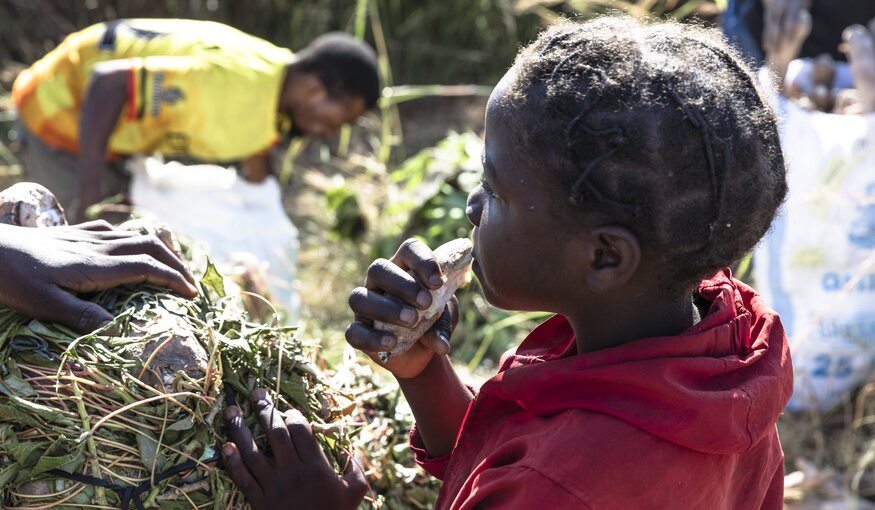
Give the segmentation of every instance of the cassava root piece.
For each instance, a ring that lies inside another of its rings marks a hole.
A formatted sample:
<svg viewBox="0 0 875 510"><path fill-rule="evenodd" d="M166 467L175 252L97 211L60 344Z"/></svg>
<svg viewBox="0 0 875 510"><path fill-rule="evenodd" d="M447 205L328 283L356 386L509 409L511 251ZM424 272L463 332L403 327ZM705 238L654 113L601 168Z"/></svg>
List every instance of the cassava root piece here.
<svg viewBox="0 0 875 510"><path fill-rule="evenodd" d="M140 218L129 220L117 226L117 229L126 231L137 232L143 235L153 235L159 239L166 247L179 257L181 257L181 248L177 238L168 225L154 222Z"/></svg>
<svg viewBox="0 0 875 510"><path fill-rule="evenodd" d="M374 327L379 330L391 332L397 337L398 342L392 351L379 353L380 360L385 363L392 357L402 353L411 348L418 340L439 318L448 302L457 289L467 283L470 279L470 268L472 261L473 242L466 238L459 238L444 244L435 249L434 253L443 274L444 284L438 289L431 291L432 297L432 305L424 310L418 310L418 319L415 325L408 328L375 321Z"/></svg>
<svg viewBox="0 0 875 510"><path fill-rule="evenodd" d="M36 227L41 228L66 225L67 223L63 209L51 191L39 184L31 182L20 182L0 192L0 223L25 227Z"/></svg>

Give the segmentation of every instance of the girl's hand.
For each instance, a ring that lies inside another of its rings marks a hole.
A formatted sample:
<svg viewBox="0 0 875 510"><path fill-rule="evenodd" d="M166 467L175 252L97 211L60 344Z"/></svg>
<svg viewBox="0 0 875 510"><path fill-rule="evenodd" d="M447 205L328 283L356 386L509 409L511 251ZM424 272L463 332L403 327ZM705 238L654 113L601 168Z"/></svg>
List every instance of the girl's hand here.
<svg viewBox="0 0 875 510"><path fill-rule="evenodd" d="M418 376L435 354L446 355L449 351L449 340L458 319L458 301L453 297L439 320L405 353L394 356L386 363L381 362L376 353L390 351L398 341L391 333L373 329L374 320L401 326L410 326L417 321L416 309L427 309L433 300L429 291L442 287L441 270L431 249L423 243L415 239L407 239L390 259L376 259L368 269L364 286L353 290L349 299L349 304L356 317L346 330L346 339L350 345L365 352L376 362L390 371L398 378L406 379Z"/></svg>
<svg viewBox="0 0 875 510"><path fill-rule="evenodd" d="M257 510L318 509L344 510L357 508L369 486L356 463L350 460L343 477L336 474L314 436L308 423L302 414L294 410L287 412L284 416L275 408L264 390L256 388L250 396L261 426L267 435L273 455L272 459L258 450L238 408L234 406L228 408L225 413L232 441L221 447L224 463L231 477L253 508Z"/></svg>

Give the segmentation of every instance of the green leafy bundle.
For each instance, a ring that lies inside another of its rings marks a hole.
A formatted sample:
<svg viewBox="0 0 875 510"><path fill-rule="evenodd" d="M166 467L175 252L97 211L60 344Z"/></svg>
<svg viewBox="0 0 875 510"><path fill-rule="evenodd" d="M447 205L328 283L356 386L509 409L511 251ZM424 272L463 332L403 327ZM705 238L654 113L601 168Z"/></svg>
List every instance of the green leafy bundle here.
<svg viewBox="0 0 875 510"><path fill-rule="evenodd" d="M371 500L359 507L368 508L392 510L397 509L415 509L424 510L434 508L441 483L416 465L408 441L409 433L414 421L412 412L400 396L400 388L389 385L373 386L372 374L367 374L361 364L359 374L362 389L370 385L370 391L361 391L357 413L361 420L367 424L358 431L354 438L354 445L357 451L364 451L368 454L362 458L362 466L372 489Z"/></svg>
<svg viewBox="0 0 875 510"><path fill-rule="evenodd" d="M225 296L222 278L211 265L201 283L201 296L189 301L154 287L115 288L90 297L116 316L112 324L82 337L59 325L42 323L5 308L0 308L0 502L5 509L90 508L119 508L130 499L149 509L248 508L225 471L217 466L218 446L226 440L222 411L234 395L252 429L259 429L249 409L248 394L254 387L266 387L280 410L299 408L312 423L325 452L340 472L344 469L350 447L342 409L351 407L349 397L333 390L320 370L311 362L313 351L296 337L294 328L251 323L236 297ZM265 446L259 431L255 439Z"/></svg>

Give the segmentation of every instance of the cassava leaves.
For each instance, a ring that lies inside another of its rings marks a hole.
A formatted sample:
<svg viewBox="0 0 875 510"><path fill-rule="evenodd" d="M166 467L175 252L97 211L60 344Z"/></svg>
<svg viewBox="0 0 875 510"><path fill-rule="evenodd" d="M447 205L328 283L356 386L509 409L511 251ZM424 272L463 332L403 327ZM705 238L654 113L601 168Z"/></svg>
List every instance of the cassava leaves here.
<svg viewBox="0 0 875 510"><path fill-rule="evenodd" d="M101 292L89 297L115 315L115 321L101 330L82 337L54 324L30 320L13 311L0 306L0 358L0 505L4 508L48 507L69 509L119 506L117 491L58 477L53 469L90 477L117 487L149 486L153 476L186 463L193 466L143 492L142 499L149 507L192 509L192 503L218 508L246 508L245 502L224 471L215 466L217 446L226 440L222 411L232 395L248 417L248 394L254 387L266 387L281 410L297 407L311 419L329 458L339 470L344 452L351 449L334 391L309 359L314 352L296 337L296 328L252 323L211 262L200 280L205 292L194 300L186 300L155 287L122 287ZM260 432L255 439L264 445Z"/></svg>

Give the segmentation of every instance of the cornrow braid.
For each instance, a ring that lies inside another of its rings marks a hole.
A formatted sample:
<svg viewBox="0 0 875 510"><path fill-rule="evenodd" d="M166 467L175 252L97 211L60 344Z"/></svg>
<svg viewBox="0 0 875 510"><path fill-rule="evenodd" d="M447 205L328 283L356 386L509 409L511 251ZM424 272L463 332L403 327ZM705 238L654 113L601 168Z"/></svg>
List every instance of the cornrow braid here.
<svg viewBox="0 0 875 510"><path fill-rule="evenodd" d="M512 81L503 99L509 120L519 139L519 153L535 167L549 172L545 180L566 191L571 208L628 226L641 239L643 248L660 258L664 267L663 284L669 292L687 288L744 255L764 235L786 193L786 175L775 116L758 89L751 71L717 31L671 23L644 24L627 17L606 17L584 23L565 23L550 28L520 53L514 65ZM560 218L573 218L577 215L557 213Z"/></svg>
<svg viewBox="0 0 875 510"><path fill-rule="evenodd" d="M622 202L613 200L603 194L587 179L590 173L603 161L613 156L622 142L623 130L619 127L592 128L582 121L599 100L606 76L602 71L588 66L582 66L585 71L598 78L598 82L591 80L581 101L581 107L577 114L568 124L565 131L566 147L573 152L576 143L575 130L579 128L589 135L603 138L607 141L608 147L604 153L596 157L589 162L573 185L569 197L570 202L579 206L584 200L584 190L601 202L611 202L620 207L634 206L634 204L623 204ZM560 68L558 66L554 72Z"/></svg>
<svg viewBox="0 0 875 510"><path fill-rule="evenodd" d="M705 152L708 174L712 189L712 196L714 200L714 211L713 220L708 224L709 233L707 241L711 241L721 211L724 198L722 180L717 174L717 167L715 151L716 142L714 132L707 120L702 114L688 106L678 93L673 85L667 84L666 89L670 98L674 100L694 127L701 132L702 140ZM728 174L728 169L724 169L723 180Z"/></svg>

